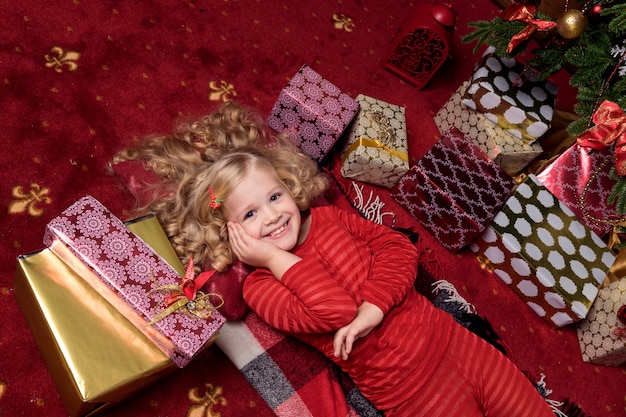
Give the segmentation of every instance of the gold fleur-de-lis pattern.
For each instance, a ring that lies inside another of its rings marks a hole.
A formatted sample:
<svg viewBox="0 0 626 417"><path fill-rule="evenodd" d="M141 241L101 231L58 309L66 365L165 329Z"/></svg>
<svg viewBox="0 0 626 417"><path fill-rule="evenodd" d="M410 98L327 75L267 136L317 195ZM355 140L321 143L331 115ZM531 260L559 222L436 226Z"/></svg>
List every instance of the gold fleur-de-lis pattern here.
<svg viewBox="0 0 626 417"><path fill-rule="evenodd" d="M335 29L344 30L347 32L352 32L355 28L355 24L351 18L345 14L341 13L333 14L333 18L334 24Z"/></svg>
<svg viewBox="0 0 626 417"><path fill-rule="evenodd" d="M205 383L205 390L204 395L200 395L200 390L197 388L190 389L188 393L188 397L192 404L189 408L187 413L187 417L220 417L221 413L216 411L213 409L214 405L226 406L228 402L223 395L223 388L220 386L214 386L209 383Z"/></svg>
<svg viewBox="0 0 626 417"><path fill-rule="evenodd" d="M52 200L49 196L50 191L47 187L43 187L36 183L31 183L30 188L26 190L22 185L13 186L12 193L13 200L9 203L8 212L10 214L27 214L33 217L38 217L42 215L44 211L42 205L45 204L50 204Z"/></svg>
<svg viewBox="0 0 626 417"><path fill-rule="evenodd" d="M214 101L219 101L226 102L230 101L238 95L234 88L233 84L227 82L223 80L217 81L213 80L209 82L209 100Z"/></svg>
<svg viewBox="0 0 626 417"><path fill-rule="evenodd" d="M53 68L57 73L62 73L64 69L71 71L76 71L78 68L78 61L82 55L75 51L67 50L63 50L61 47L55 46L51 48L52 55L45 54L45 66L49 68Z"/></svg>

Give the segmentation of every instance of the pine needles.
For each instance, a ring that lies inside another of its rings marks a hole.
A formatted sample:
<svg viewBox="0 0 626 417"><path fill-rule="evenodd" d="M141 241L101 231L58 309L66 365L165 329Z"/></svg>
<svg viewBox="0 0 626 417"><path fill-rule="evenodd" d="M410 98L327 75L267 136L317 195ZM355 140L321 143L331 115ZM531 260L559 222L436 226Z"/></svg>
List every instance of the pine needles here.
<svg viewBox="0 0 626 417"><path fill-rule="evenodd" d="M622 109L626 109L626 3L620 0L597 0L586 3L584 12L588 15L589 24L579 39L569 40L560 37L556 29L545 32L536 31L532 37L522 42L508 54L507 49L512 38L517 34L528 27L527 23L520 21L509 21L496 17L490 21L478 21L467 24L475 30L461 38L464 43L476 42L474 53L483 45L493 46L498 56L512 58L526 53L530 56L525 65L544 79L562 70L566 70L571 74L570 85L577 90L577 102L574 107L574 111L580 118L569 125L567 130L570 135L577 136L592 126L591 117L604 100L609 100L618 104ZM615 203L618 213L626 214L626 177L619 176L613 167L611 174L617 181L608 202ZM602 6L599 14L592 16L589 12L593 6ZM555 20L538 12L535 18L541 20Z"/></svg>

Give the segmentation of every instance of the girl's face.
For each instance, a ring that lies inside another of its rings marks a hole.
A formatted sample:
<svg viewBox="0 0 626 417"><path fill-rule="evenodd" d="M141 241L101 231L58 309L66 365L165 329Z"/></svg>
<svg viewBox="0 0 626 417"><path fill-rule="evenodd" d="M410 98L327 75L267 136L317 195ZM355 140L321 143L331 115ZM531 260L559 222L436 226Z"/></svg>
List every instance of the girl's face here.
<svg viewBox="0 0 626 417"><path fill-rule="evenodd" d="M228 220L241 224L245 231L252 237L269 241L273 243L283 250L288 251L294 248L299 241L301 229L301 217L300 210L289 192L278 179L273 169L261 166L253 168L244 179L229 195L224 204Z"/></svg>

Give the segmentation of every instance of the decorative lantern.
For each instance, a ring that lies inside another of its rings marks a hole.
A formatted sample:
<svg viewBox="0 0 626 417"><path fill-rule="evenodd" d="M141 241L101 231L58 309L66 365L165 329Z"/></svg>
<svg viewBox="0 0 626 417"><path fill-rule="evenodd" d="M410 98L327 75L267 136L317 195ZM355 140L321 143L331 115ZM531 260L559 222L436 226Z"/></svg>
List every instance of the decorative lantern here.
<svg viewBox="0 0 626 417"><path fill-rule="evenodd" d="M450 5L442 2L417 6L402 25L393 39L385 65L386 69L413 85L419 89L423 88L447 58L449 51L449 44L451 40L457 15Z"/></svg>

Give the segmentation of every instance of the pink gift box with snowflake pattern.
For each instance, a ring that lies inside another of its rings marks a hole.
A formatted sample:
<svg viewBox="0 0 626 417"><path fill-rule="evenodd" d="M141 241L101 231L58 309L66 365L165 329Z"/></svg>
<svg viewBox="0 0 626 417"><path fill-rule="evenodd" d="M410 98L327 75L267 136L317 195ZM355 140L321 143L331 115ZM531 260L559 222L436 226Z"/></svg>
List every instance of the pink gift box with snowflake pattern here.
<svg viewBox="0 0 626 417"><path fill-rule="evenodd" d="M179 287L182 279L175 270L149 246L125 227L122 221L117 218L97 200L90 196L85 196L47 224L43 243L62 259L102 296L180 367L184 367L206 346L213 340L226 319L214 308L207 319L194 314L193 304L187 304L169 314L161 314L168 308L164 292L157 290L164 286ZM161 320L150 323L156 316Z"/></svg>
<svg viewBox="0 0 626 417"><path fill-rule="evenodd" d="M267 124L276 131L288 135L301 149L315 160L320 161L326 156L345 130L359 110L358 102L346 94L307 65L303 65L297 73L280 93L278 98L267 120Z"/></svg>

